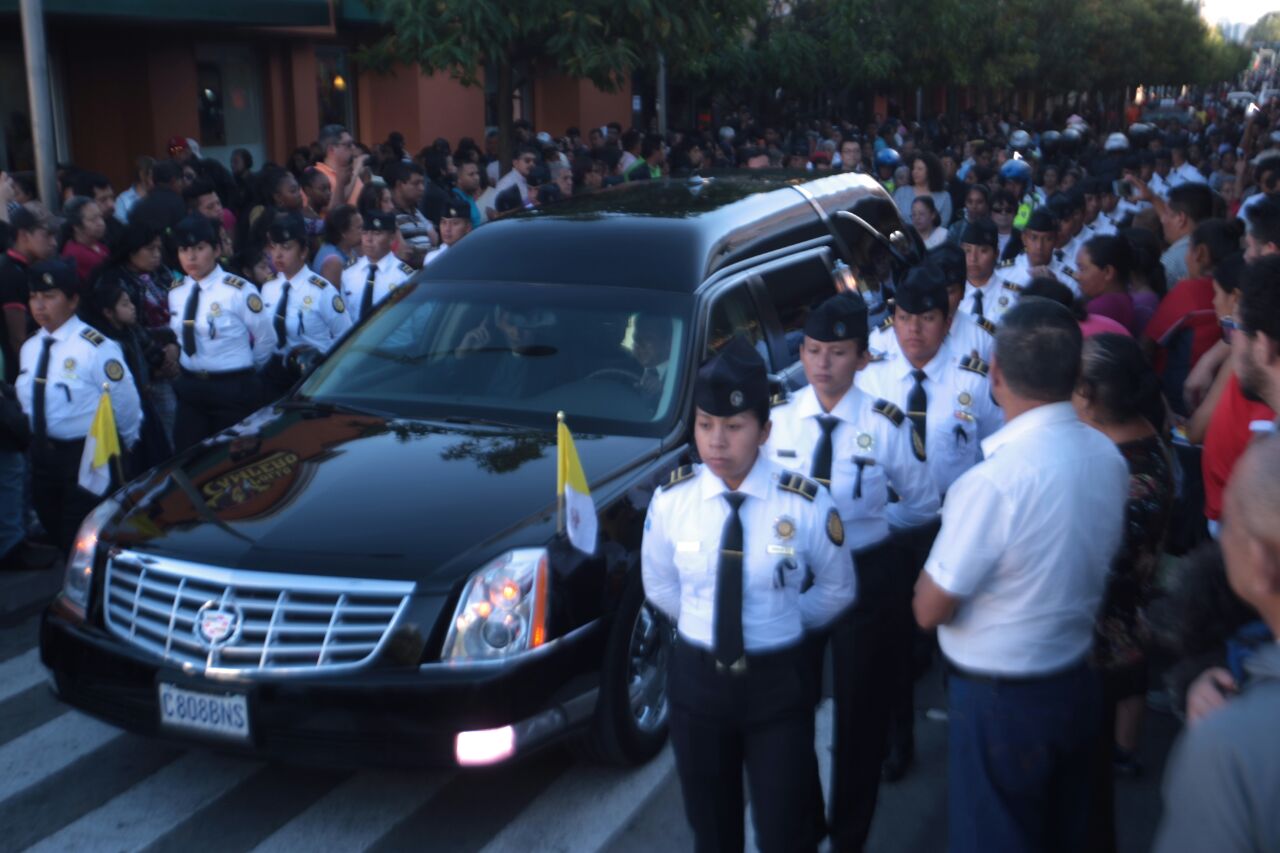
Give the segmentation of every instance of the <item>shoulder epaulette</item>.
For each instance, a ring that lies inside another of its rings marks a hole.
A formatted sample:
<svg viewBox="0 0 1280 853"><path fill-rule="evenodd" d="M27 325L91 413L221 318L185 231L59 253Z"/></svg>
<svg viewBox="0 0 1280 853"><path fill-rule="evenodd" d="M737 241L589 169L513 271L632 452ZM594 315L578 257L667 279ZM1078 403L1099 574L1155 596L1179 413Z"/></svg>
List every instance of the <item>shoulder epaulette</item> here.
<svg viewBox="0 0 1280 853"><path fill-rule="evenodd" d="M887 352L878 352L873 350L869 350L869 363L877 363L887 361Z"/></svg>
<svg viewBox="0 0 1280 853"><path fill-rule="evenodd" d="M412 274L416 271L412 266L406 263L402 262L398 266L399 270L407 275Z"/></svg>
<svg viewBox="0 0 1280 853"><path fill-rule="evenodd" d="M872 408L874 412L883 416L891 420L896 426L900 426L905 420L905 413L895 404L889 401L882 399L877 399Z"/></svg>
<svg viewBox="0 0 1280 853"><path fill-rule="evenodd" d="M880 330L887 330L893 327L894 322L894 318L892 314L889 314L882 322L878 324L877 328Z"/></svg>
<svg viewBox="0 0 1280 853"><path fill-rule="evenodd" d="M769 404L772 409L788 402L789 396L785 390L781 390L770 397Z"/></svg>
<svg viewBox="0 0 1280 853"><path fill-rule="evenodd" d="M178 276L174 275L171 280L168 289L171 290L176 289L186 283L186 276Z"/></svg>
<svg viewBox="0 0 1280 853"><path fill-rule="evenodd" d="M348 269L356 265L361 259L359 256L354 256L347 260L343 268Z"/></svg>
<svg viewBox="0 0 1280 853"><path fill-rule="evenodd" d="M1016 263L1016 258L1012 258L1010 259L1004 260L999 263L999 268L1008 268L1014 266Z"/></svg>
<svg viewBox="0 0 1280 853"><path fill-rule="evenodd" d="M816 497L820 488L816 482L794 472L782 473L779 479L779 487L783 490L797 494L812 502Z"/></svg>
<svg viewBox="0 0 1280 853"><path fill-rule="evenodd" d="M242 289L247 283L246 281L232 274L229 273L224 276L223 283L231 286L237 289Z"/></svg>
<svg viewBox="0 0 1280 853"><path fill-rule="evenodd" d="M959 361L958 365L961 369L976 373L984 377L988 376L989 368L988 364L975 354L970 354Z"/></svg>
<svg viewBox="0 0 1280 853"><path fill-rule="evenodd" d="M96 330L92 328L87 327L81 330L80 336L91 344L96 347L105 342L106 338Z"/></svg>
<svg viewBox="0 0 1280 853"><path fill-rule="evenodd" d="M314 274L308 277L309 283L322 289L330 284L328 280Z"/></svg>
<svg viewBox="0 0 1280 853"><path fill-rule="evenodd" d="M975 320L976 325L990 334L994 336L997 330L996 325L988 319L984 317L977 317Z"/></svg>
<svg viewBox="0 0 1280 853"><path fill-rule="evenodd" d="M696 471L695 465L689 465L683 465L671 472L667 482L664 486L664 489L668 489L694 478Z"/></svg>
<svg viewBox="0 0 1280 853"><path fill-rule="evenodd" d="M1010 281L1003 281L1003 288L1014 292L1021 293L1023 289L1021 285L1016 284Z"/></svg>

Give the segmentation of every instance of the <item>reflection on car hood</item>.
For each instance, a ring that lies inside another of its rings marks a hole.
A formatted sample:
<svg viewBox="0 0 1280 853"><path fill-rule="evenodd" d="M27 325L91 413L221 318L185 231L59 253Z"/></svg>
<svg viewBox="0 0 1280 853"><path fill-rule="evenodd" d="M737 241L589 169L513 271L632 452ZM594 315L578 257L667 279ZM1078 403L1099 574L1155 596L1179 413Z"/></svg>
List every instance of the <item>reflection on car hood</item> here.
<svg viewBox="0 0 1280 853"><path fill-rule="evenodd" d="M324 575L417 580L427 588L443 588L507 547L542 544L554 530L556 471L555 433L512 427L471 427L306 409L265 409L238 428L239 437L218 436L203 443L130 487L125 516L105 537L124 547L224 567ZM575 440L589 480L595 482L658 450L657 439L583 436Z"/></svg>

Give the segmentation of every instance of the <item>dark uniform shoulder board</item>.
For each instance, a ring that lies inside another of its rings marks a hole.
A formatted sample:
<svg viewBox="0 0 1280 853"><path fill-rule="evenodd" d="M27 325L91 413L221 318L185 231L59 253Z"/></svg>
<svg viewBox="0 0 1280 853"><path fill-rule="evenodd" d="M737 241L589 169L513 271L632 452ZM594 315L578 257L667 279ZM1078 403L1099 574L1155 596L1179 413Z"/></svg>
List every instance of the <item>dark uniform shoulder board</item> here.
<svg viewBox="0 0 1280 853"><path fill-rule="evenodd" d="M842 521L836 509L833 508L829 510L826 521L826 530L828 537L833 544L840 546L844 545L845 536Z"/></svg>
<svg viewBox="0 0 1280 853"><path fill-rule="evenodd" d="M124 376L124 370L121 362L115 359L109 359L104 366L104 371L107 378L114 382L119 382Z"/></svg>
<svg viewBox="0 0 1280 853"><path fill-rule="evenodd" d="M1014 266L1016 262L1016 259L1008 259L1000 262L999 265L1000 268L1008 268Z"/></svg>
<svg viewBox="0 0 1280 853"><path fill-rule="evenodd" d="M410 265L406 263L402 262L398 265L399 270L406 274L411 274L415 272L415 269Z"/></svg>
<svg viewBox="0 0 1280 853"><path fill-rule="evenodd" d="M774 394L770 397L769 404L771 408L785 404L789 400L787 391L783 390Z"/></svg>
<svg viewBox="0 0 1280 853"><path fill-rule="evenodd" d="M872 350L868 352L870 353L869 363L874 363L886 361L888 355L884 352L879 352Z"/></svg>
<svg viewBox="0 0 1280 853"><path fill-rule="evenodd" d="M695 466L690 464L681 466L672 471L664 488L668 489L694 478L696 474L696 470Z"/></svg>
<svg viewBox="0 0 1280 853"><path fill-rule="evenodd" d="M344 265L344 269L348 269L356 265L361 259L358 255L350 258Z"/></svg>
<svg viewBox="0 0 1280 853"><path fill-rule="evenodd" d="M997 330L995 323L984 317L979 317L975 319L976 325L990 334L994 336Z"/></svg>
<svg viewBox="0 0 1280 853"><path fill-rule="evenodd" d="M789 472L781 475L779 479L779 487L783 490L797 494L812 502L816 498L820 486L814 481L794 472Z"/></svg>
<svg viewBox="0 0 1280 853"><path fill-rule="evenodd" d="M168 289L173 290L178 288L185 284L187 280L185 276L175 275L171 280Z"/></svg>
<svg viewBox="0 0 1280 853"><path fill-rule="evenodd" d="M247 283L245 280L229 273L224 276L223 283L224 283L237 289L242 289Z"/></svg>
<svg viewBox="0 0 1280 853"><path fill-rule="evenodd" d="M905 413L896 405L889 401L882 399L877 399L873 405L873 411L889 419L897 426L901 426L905 419Z"/></svg>
<svg viewBox="0 0 1280 853"><path fill-rule="evenodd" d="M975 354L971 354L961 359L958 366L963 370L966 370L980 375L986 377L989 371L989 365Z"/></svg>
<svg viewBox="0 0 1280 853"><path fill-rule="evenodd" d="M252 293L247 298L246 302L249 310L255 313L260 313L264 307L261 299L256 293Z"/></svg>
<svg viewBox="0 0 1280 853"><path fill-rule="evenodd" d="M80 336L91 344L96 347L101 345L106 340L104 336L96 330L91 328L86 328L81 331Z"/></svg>
<svg viewBox="0 0 1280 853"><path fill-rule="evenodd" d="M1023 290L1022 286L1006 280L1003 284L1004 289L1019 293Z"/></svg>
<svg viewBox="0 0 1280 853"><path fill-rule="evenodd" d="M894 317L891 313L880 323L878 324L877 328L881 330L888 330L894 325Z"/></svg>
<svg viewBox="0 0 1280 853"><path fill-rule="evenodd" d="M309 276L308 280L310 284L323 289L325 287L329 285L328 280L314 274Z"/></svg>

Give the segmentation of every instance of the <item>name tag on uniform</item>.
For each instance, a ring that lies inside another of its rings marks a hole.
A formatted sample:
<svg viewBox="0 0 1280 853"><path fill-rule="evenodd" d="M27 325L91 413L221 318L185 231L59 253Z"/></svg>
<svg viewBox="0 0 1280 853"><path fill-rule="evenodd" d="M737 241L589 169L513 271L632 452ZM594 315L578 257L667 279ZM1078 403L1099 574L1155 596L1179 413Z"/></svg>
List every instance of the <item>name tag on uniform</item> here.
<svg viewBox="0 0 1280 853"><path fill-rule="evenodd" d="M767 553L773 555L777 555L794 556L795 552L793 547L772 544L767 546Z"/></svg>
<svg viewBox="0 0 1280 853"><path fill-rule="evenodd" d="M676 549L677 553L695 553L700 551L701 545L701 541L676 541Z"/></svg>

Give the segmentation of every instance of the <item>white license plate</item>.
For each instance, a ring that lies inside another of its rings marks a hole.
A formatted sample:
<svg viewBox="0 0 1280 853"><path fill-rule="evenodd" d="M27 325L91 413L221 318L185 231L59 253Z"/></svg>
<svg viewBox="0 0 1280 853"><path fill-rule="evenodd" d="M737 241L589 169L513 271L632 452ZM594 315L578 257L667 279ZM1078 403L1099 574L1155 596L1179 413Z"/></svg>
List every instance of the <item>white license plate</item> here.
<svg viewBox="0 0 1280 853"><path fill-rule="evenodd" d="M249 739L250 731L247 697L243 695L208 693L187 690L161 681L158 685L161 724L169 727L220 737L244 740Z"/></svg>

